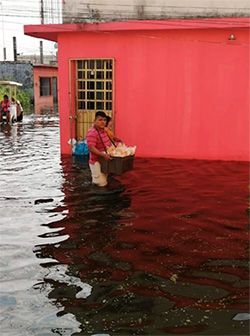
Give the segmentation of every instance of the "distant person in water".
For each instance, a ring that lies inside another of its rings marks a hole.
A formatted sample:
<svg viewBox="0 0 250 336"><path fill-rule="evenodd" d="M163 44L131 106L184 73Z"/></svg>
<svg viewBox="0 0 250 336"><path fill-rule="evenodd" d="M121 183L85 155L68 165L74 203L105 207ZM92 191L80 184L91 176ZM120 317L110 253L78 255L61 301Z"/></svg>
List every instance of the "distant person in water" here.
<svg viewBox="0 0 250 336"><path fill-rule="evenodd" d="M105 130L112 143L115 145L115 142L122 142L121 139L117 138L114 133L113 130L113 121L111 117L107 115L106 117L106 121Z"/></svg>
<svg viewBox="0 0 250 336"><path fill-rule="evenodd" d="M19 100L16 100L17 116L17 122L21 122L23 119L23 108Z"/></svg>
<svg viewBox="0 0 250 336"><path fill-rule="evenodd" d="M101 111L96 112L93 126L88 130L86 138L90 154L89 161L89 166L91 171L92 179L92 183L98 186L103 187L107 185L107 175L101 172L101 166L99 161L101 157L106 160L110 160L110 156L107 154L106 149L111 146L111 142L105 130L106 120L106 114Z"/></svg>
<svg viewBox="0 0 250 336"><path fill-rule="evenodd" d="M16 101L14 97L11 98L10 109L10 120L13 124L16 121L17 117L17 106Z"/></svg>
<svg viewBox="0 0 250 336"><path fill-rule="evenodd" d="M6 116L6 122L9 123L10 121L10 101L8 97L8 95L4 95L4 99L1 101L0 106L0 122L3 122L3 116Z"/></svg>

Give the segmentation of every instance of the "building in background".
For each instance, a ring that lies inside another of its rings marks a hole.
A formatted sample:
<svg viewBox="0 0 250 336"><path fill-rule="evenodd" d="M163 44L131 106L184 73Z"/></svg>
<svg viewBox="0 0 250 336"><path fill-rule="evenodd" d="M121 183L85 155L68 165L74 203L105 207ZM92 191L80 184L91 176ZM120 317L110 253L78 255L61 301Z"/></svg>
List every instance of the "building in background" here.
<svg viewBox="0 0 250 336"><path fill-rule="evenodd" d="M57 89L57 66L52 65L38 64L32 64L29 60L28 62L22 61L12 62L14 61L6 61L4 62L0 62L0 79L2 80L19 82L22 83L22 88L29 96L31 101L34 106L34 111L39 114L53 111L57 112L58 108Z"/></svg>
<svg viewBox="0 0 250 336"><path fill-rule="evenodd" d="M68 154L72 151L68 142L71 137L79 138L84 137L93 120L96 110L103 110L114 117L116 133L127 143L138 145L138 156L235 160L249 160L248 138L249 134L249 3L243 0L219 1L197 1L193 0L181 1L156 1L152 4L147 1L120 1L119 5L113 1L65 1L63 3L63 24L49 25L25 26L25 34L58 42L60 124L61 122L61 153Z"/></svg>
<svg viewBox="0 0 250 336"><path fill-rule="evenodd" d="M26 55L22 54L18 56L18 61L31 62L29 63L36 64L41 64L41 56L37 54L30 55ZM57 65L57 56L52 54L49 55L45 54L43 56L43 64L50 65Z"/></svg>
<svg viewBox="0 0 250 336"><path fill-rule="evenodd" d="M34 109L36 114L43 114L49 112L53 112L57 110L57 102L58 104L57 95L57 81L58 71L57 66L44 65L33 65L34 89Z"/></svg>

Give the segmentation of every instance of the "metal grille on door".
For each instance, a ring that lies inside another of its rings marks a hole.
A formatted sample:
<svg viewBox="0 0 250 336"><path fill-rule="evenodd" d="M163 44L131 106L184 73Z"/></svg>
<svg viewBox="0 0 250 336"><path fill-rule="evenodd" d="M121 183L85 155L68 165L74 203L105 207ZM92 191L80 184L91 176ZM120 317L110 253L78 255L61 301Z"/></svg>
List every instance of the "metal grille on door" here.
<svg viewBox="0 0 250 336"><path fill-rule="evenodd" d="M77 139L81 139L85 138L87 131L93 122L96 111L103 111L108 115L112 116L113 108L113 59L86 59L77 61L76 75L77 81L77 120Z"/></svg>

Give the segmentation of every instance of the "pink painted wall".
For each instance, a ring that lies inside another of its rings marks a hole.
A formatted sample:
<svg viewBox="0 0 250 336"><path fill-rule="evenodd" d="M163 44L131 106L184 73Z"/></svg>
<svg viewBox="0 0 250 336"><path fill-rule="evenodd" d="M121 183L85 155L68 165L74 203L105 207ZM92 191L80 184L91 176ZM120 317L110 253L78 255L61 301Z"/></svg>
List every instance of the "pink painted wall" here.
<svg viewBox="0 0 250 336"><path fill-rule="evenodd" d="M59 49L59 95L61 119L61 142L62 153L70 153L71 147L67 144L71 136L69 118L70 108L69 59L90 58L115 58L115 112L116 132L128 145L138 145L137 156L235 160L249 160L249 33L247 29L233 28L235 29L213 29L150 31L59 33L58 37ZM233 33L236 37L236 41L229 41L228 36Z"/></svg>
<svg viewBox="0 0 250 336"><path fill-rule="evenodd" d="M33 68L34 84L34 104L35 112L36 114L40 114L43 110L52 110L53 112L53 103L52 86L52 82L51 83L51 95L47 96L40 96L40 77L50 77L52 81L52 76L53 77L58 77L58 68L54 67L42 65L40 66L34 66Z"/></svg>

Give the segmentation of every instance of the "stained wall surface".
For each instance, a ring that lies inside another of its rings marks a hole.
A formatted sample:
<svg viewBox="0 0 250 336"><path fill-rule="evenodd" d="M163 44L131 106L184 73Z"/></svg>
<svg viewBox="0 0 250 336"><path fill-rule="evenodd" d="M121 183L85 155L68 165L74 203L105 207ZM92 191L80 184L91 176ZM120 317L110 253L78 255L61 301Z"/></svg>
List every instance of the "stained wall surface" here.
<svg viewBox="0 0 250 336"><path fill-rule="evenodd" d="M82 22L91 20L96 21L106 21L134 19L163 19L170 18L211 17L240 16L250 16L250 6L248 0L119 0L90 0L86 1L82 0L64 0L62 9L63 19L64 23Z"/></svg>
<svg viewBox="0 0 250 336"><path fill-rule="evenodd" d="M134 31L95 33L82 32L76 33L63 33L58 35L59 51L59 73L62 153L70 153L71 149L67 141L74 135L74 120L68 121L71 113L74 117L75 110L70 103L75 96L69 81L73 77L69 63L69 59L100 58L115 58L115 128L117 134L128 144L138 146L137 155L144 157L161 157L236 160L248 160L249 128L249 35L248 30L235 28L233 32L236 40L227 39L232 33L232 29L216 29L152 31Z"/></svg>

